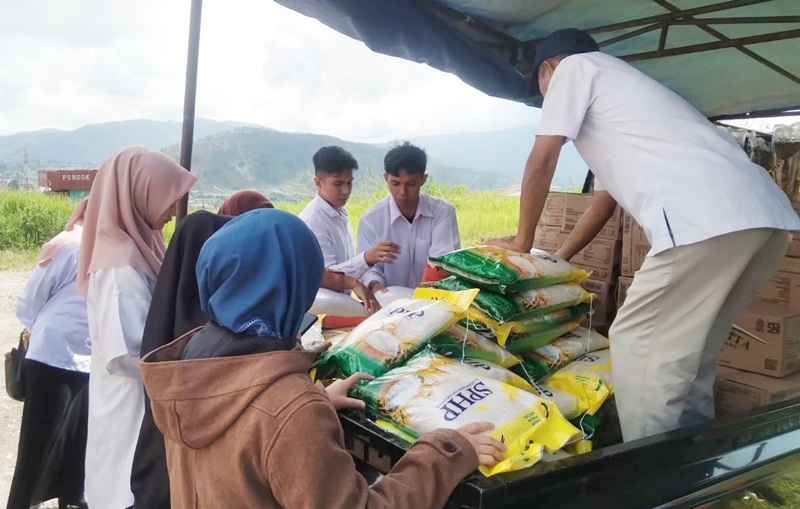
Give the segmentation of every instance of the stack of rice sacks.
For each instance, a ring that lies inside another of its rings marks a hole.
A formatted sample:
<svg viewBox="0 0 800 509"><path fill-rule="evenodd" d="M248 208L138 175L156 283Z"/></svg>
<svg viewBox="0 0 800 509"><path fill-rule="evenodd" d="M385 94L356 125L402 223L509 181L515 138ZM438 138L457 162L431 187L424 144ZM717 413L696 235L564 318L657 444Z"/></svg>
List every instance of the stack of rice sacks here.
<svg viewBox="0 0 800 509"><path fill-rule="evenodd" d="M588 273L549 253L535 249L528 253L518 253L490 246L481 246L459 250L430 259L430 264L452 275L431 285L436 288L454 291L476 288L481 289L462 324L488 337L515 354L534 350L577 328L589 311L592 296L579 285L589 277Z"/></svg>
<svg viewBox="0 0 800 509"><path fill-rule="evenodd" d="M578 326L589 310L590 295L578 285L588 274L545 252L536 251L528 255L487 247L458 250L430 261L454 276L431 285L437 289L419 288L413 298L395 302L339 338L323 357L322 365L334 368L340 378L361 370L374 375L377 379L359 384L351 393L367 403L369 412L411 441L420 434L440 427L457 428L470 422L489 421L496 425L491 434L507 443L507 458L493 467L480 469L486 475L522 469L586 436L583 418L595 412L610 393L610 368L602 351L589 358L584 354L608 347L608 339ZM606 369L587 379L583 365L586 359ZM581 381L591 380L592 390L588 391Z"/></svg>

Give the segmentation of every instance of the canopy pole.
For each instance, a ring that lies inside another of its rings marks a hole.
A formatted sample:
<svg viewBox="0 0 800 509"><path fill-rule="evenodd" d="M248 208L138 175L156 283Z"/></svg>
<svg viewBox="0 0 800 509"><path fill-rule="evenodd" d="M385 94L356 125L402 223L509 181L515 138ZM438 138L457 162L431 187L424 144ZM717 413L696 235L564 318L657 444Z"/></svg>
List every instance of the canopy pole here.
<svg viewBox="0 0 800 509"><path fill-rule="evenodd" d="M182 134L180 158L180 165L190 171L193 147L193 140L198 69L202 0L192 0L190 18L190 26L187 57ZM188 193L179 200L177 222L186 216L188 209Z"/></svg>

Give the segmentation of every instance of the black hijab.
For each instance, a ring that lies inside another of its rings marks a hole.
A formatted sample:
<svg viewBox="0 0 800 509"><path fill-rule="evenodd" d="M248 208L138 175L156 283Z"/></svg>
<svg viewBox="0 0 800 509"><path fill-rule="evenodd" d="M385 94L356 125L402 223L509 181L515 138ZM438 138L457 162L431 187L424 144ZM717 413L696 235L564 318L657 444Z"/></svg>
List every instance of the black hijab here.
<svg viewBox="0 0 800 509"><path fill-rule="evenodd" d="M200 251L206 240L233 218L204 211L199 211L188 215L180 222L169 244L153 294L150 309L145 324L141 349L142 356L205 324L210 319L201 310L195 269ZM146 400L145 413L134 457L131 481L135 509L170 509L169 479L167 469L164 439L153 420L149 400Z"/></svg>

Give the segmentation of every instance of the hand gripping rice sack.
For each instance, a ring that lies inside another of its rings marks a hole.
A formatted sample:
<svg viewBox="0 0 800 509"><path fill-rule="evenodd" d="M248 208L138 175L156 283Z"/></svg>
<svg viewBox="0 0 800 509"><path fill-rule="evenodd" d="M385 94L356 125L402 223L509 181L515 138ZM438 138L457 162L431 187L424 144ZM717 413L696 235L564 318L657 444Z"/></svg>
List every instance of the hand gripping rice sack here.
<svg viewBox="0 0 800 509"><path fill-rule="evenodd" d="M477 307L491 319L501 324L507 322L535 316L544 316L549 313L587 302L591 299L592 295L578 284L574 283L563 283L541 288L522 291L508 295L502 295L486 291L479 292L474 301L473 305ZM454 277L450 277L432 284L434 288L453 291L462 291L471 288L468 284Z"/></svg>
<svg viewBox="0 0 800 509"><path fill-rule="evenodd" d="M321 364L328 365L333 364L340 377L346 377L358 372L379 376L405 360L427 344L430 339L457 322L465 313L477 291L463 292L451 292L428 290L428 295L440 298L442 300L432 300L428 298L401 299L375 313L349 332L343 340L323 354Z"/></svg>
<svg viewBox="0 0 800 509"><path fill-rule="evenodd" d="M529 253L520 253L492 246L479 246L459 250L440 256L428 258L430 264L484 289L505 294L530 289L543 287L570 281L579 283L588 278L589 274L558 257L541 250L534 249Z"/></svg>
<svg viewBox="0 0 800 509"><path fill-rule="evenodd" d="M442 428L456 429L473 422L493 422L496 428L486 433L494 438L503 441L507 447L506 458L492 467L480 467L480 471L487 476L528 467L540 459L544 447L549 451L558 450L571 440L580 436L580 432L564 418L553 404L531 393L481 374L471 367L426 350L417 355L404 365L353 389L353 395L365 401L369 407L390 418L404 429L419 434Z"/></svg>
<svg viewBox="0 0 800 509"><path fill-rule="evenodd" d="M568 333L545 346L532 351L527 351L521 354L521 364L515 367L513 371L533 383L537 383L551 373L564 366L576 358L587 353L609 348L609 339L593 330L580 327Z"/></svg>
<svg viewBox="0 0 800 509"><path fill-rule="evenodd" d="M576 329L579 328L583 319L577 320L556 326L551 329L542 331L518 335L510 338L504 346L511 353L517 354L537 349L547 345L555 340Z"/></svg>
<svg viewBox="0 0 800 509"><path fill-rule="evenodd" d="M486 360L507 368L516 365L519 361L515 356L485 337L460 325L454 325L431 340L430 345L435 352L448 357L459 359L467 357Z"/></svg>
<svg viewBox="0 0 800 509"><path fill-rule="evenodd" d="M611 366L610 349L605 349L584 355L576 359L548 377L543 380L545 385L577 396L580 413L586 412L593 415L613 392L613 381L611 373Z"/></svg>

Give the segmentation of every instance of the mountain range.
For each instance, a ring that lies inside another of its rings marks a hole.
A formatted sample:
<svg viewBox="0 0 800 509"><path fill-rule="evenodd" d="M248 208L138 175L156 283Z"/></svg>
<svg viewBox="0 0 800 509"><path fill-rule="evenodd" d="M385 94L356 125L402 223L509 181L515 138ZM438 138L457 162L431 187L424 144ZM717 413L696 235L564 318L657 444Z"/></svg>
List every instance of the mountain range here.
<svg viewBox="0 0 800 509"><path fill-rule="evenodd" d="M199 177L198 189L223 191L247 188L293 189L311 191L311 155L323 145L340 145L352 153L359 162L358 181L380 185L383 159L389 144L358 143L320 134L282 132L265 127L239 122L196 119L192 169ZM174 121L129 120L89 125L70 131L51 129L0 136L0 176L11 179L20 174L26 149L30 169L78 167L95 167L118 148L130 145L141 145L159 149L178 159L180 149L181 123ZM411 142L425 148L429 156L428 172L435 180L476 190L496 189L518 183L535 136L535 124L512 129L411 138ZM582 184L587 168L570 144L562 152L553 186L558 187L574 187Z"/></svg>

